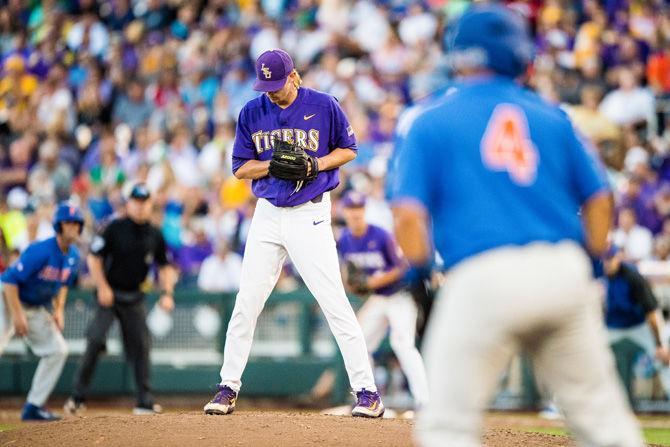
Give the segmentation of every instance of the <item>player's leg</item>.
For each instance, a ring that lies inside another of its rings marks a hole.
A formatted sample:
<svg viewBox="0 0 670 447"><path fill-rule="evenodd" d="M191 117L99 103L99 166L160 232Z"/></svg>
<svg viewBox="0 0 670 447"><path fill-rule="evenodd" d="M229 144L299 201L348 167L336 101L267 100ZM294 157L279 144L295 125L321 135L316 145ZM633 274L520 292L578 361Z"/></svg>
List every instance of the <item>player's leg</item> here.
<svg viewBox="0 0 670 447"><path fill-rule="evenodd" d="M372 371L362 330L346 295L342 281L334 238L330 224L330 202L326 195L321 203L308 203L290 210L285 215L283 234L287 251L294 265L321 307L342 354L352 388L357 391L359 399L363 399L372 409L375 417L383 413L383 406L377 394Z"/></svg>
<svg viewBox="0 0 670 447"><path fill-rule="evenodd" d="M55 386L60 376L68 354L67 344L51 315L44 307L25 309L28 326L28 333L25 339L32 352L40 358L37 368L34 374L31 387L27 397L22 419L52 419L53 415L43 408Z"/></svg>
<svg viewBox="0 0 670 447"><path fill-rule="evenodd" d="M67 414L75 414L88 397L89 388L91 380L101 353L105 352L106 344L107 334L115 318L114 310L110 307L104 307L97 305L94 316L89 325L86 332L87 341L85 351L80 361L79 366L75 374L73 384L73 392L71 397L65 404L64 408Z"/></svg>
<svg viewBox="0 0 670 447"><path fill-rule="evenodd" d="M390 326L390 344L408 381L409 387L418 408L426 404L429 397L425 367L420 353L416 346L416 333L417 305L408 293L400 292L388 298L386 309Z"/></svg>
<svg viewBox="0 0 670 447"><path fill-rule="evenodd" d="M656 349L654 337L648 324L645 322L626 331L627 333L626 337L630 339L643 348L647 355L653 359L655 369L665 393L666 397L670 397L670 368L656 358Z"/></svg>
<svg viewBox="0 0 670 447"><path fill-rule="evenodd" d="M137 401L136 402L135 413L154 412L154 402L150 392L150 384L149 380L150 370L150 361L149 357L151 345L151 340L146 321L146 310L144 300L133 303L116 304L115 308L120 324L125 354L133 370L135 380Z"/></svg>
<svg viewBox="0 0 670 447"><path fill-rule="evenodd" d="M500 375L516 350L516 343L506 330L506 325L499 320L503 310L497 301L504 300L497 288L481 278L486 278L487 271L473 271L461 276L459 272L452 272L447 282L439 294L433 308L426 334L423 348L430 399L420 410L417 425L417 436L421 447L481 447L481 434L483 413L499 381Z"/></svg>
<svg viewBox="0 0 670 447"><path fill-rule="evenodd" d="M374 353L382 342L386 334L388 327L388 322L385 311L386 301L386 297L373 295L365 299L363 306L357 311L357 317L364 335L367 348L370 354Z"/></svg>
<svg viewBox="0 0 670 447"><path fill-rule="evenodd" d="M612 354L608 344L602 313L599 293L590 275L590 267L585 256L556 252L553 257L555 265L561 266L561 270L547 268L543 275L545 279L545 312L554 324L546 326L524 343L533 358L538 379L556 398L558 406L564 411L567 422L580 445L598 447L642 447L643 443L638 426L630 409L622 386L617 375Z"/></svg>

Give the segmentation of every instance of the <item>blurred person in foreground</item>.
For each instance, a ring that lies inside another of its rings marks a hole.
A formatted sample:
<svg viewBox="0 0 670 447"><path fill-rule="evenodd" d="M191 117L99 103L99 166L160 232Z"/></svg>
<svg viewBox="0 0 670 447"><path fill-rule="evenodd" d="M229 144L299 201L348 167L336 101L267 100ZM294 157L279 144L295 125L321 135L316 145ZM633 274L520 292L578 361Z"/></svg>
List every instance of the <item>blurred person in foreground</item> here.
<svg viewBox="0 0 670 447"><path fill-rule="evenodd" d="M523 350L532 360L541 382L556 398L579 445L609 447L642 447L642 436L619 383L603 325L599 298L589 257L605 252L612 214L611 196L601 167L576 134L564 113L516 83L532 59L533 45L525 21L500 5L480 4L472 7L454 26L448 37L453 65L460 76L452 93L437 101L399 129L400 143L393 193L397 239L409 261L418 269L431 258L431 220L436 250L443 256L448 275L431 315L424 348L431 399L420 413L416 433L423 446L480 447L483 413L497 385L499 376L514 354Z"/></svg>
<svg viewBox="0 0 670 447"><path fill-rule="evenodd" d="M159 229L150 223L153 202L145 185L136 183L129 194L126 209L126 217L114 220L92 241L87 262L90 273L96 286L97 300L97 309L87 331L87 346L75 376L73 393L64 406L65 413L70 416L79 415L88 396L90 383L100 355L105 351L107 334L114 320L119 319L125 354L132 366L135 378L137 403L132 413L140 415L160 413L163 409L154 402L149 383L150 367L149 355L151 340L146 321L146 309L142 285L151 267L157 264L160 288L159 306L169 313L174 307L173 293L177 275L169 261L165 242Z"/></svg>
<svg viewBox="0 0 670 447"><path fill-rule="evenodd" d="M0 278L0 287L4 300L0 296L0 354L13 335L22 336L34 354L40 358L21 416L23 421L54 421L60 418L48 410L45 405L62 372L68 353L67 345L62 333L64 326L64 309L68 288L72 286L79 266L79 252L75 245L83 228L84 222L80 209L72 204L64 202L58 208L55 214L53 224L56 233L54 237L31 244Z"/></svg>

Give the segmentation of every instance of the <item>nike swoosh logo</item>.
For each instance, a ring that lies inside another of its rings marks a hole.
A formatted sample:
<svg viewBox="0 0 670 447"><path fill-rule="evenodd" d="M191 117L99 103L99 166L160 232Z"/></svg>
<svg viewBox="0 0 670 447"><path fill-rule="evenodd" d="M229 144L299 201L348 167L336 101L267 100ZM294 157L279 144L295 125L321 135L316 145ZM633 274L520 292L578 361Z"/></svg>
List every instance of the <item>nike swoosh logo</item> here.
<svg viewBox="0 0 670 447"><path fill-rule="evenodd" d="M323 220L317 221L313 221L313 225L315 225L315 226L325 221L325 219Z"/></svg>
<svg viewBox="0 0 670 447"><path fill-rule="evenodd" d="M315 116L317 114L314 114L310 115L304 115L304 120L308 120Z"/></svg>

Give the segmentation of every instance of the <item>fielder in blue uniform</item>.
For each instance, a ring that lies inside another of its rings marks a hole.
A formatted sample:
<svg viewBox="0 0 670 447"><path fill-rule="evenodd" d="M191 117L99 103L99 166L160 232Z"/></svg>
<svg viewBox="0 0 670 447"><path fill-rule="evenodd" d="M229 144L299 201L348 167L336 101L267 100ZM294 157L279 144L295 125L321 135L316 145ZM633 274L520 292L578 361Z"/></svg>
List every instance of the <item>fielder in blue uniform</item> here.
<svg viewBox="0 0 670 447"><path fill-rule="evenodd" d="M66 343L61 333L64 326L64 307L68 290L77 274L79 263L79 253L75 244L83 227L84 221L79 209L70 203L63 203L58 207L54 219L55 237L30 244L21 255L18 261L9 267L0 277L5 305L9 312L0 312L6 316L0 319L7 327L3 331L3 338L10 338L14 334L23 337L33 352L40 360L34 375L31 388L22 412L22 421L35 420L51 421L59 418L45 408L45 404L61 374L68 352Z"/></svg>
<svg viewBox="0 0 670 447"><path fill-rule="evenodd" d="M428 260L432 238L448 269L447 280L438 297L429 324L424 350L431 399L421 412L417 426L421 446L475 447L481 445L482 414L498 384L499 375L516 352L523 350L532 358L539 380L555 396L579 445L637 447L644 445L640 433L616 375L601 316L601 307L588 254L601 255L605 250L612 217L611 197L599 162L576 134L566 114L515 82L531 61L533 45L525 20L500 5L476 4L458 20L449 34L450 58L459 77L455 91L426 108L407 125L397 162L393 196L397 240L411 263L419 265Z"/></svg>
<svg viewBox="0 0 670 447"><path fill-rule="evenodd" d="M278 279L284 261L288 256L321 307L341 351L351 386L358 398L352 416L381 417L385 407L377 391L362 332L344 290L331 223L330 193L339 183L339 167L356 158L357 148L354 132L337 100L331 95L301 86L301 79L290 56L281 49L265 51L256 61L256 80L253 88L264 93L246 104L240 112L233 151L233 173L238 179L252 179L252 189L258 200L248 234L243 260L239 291L228 327L218 393L204 407L205 414L222 415L232 413L242 384L241 378L249 356L257 318ZM310 166L299 181L282 178L276 169L275 145L285 146L282 142L293 145L309 156Z"/></svg>

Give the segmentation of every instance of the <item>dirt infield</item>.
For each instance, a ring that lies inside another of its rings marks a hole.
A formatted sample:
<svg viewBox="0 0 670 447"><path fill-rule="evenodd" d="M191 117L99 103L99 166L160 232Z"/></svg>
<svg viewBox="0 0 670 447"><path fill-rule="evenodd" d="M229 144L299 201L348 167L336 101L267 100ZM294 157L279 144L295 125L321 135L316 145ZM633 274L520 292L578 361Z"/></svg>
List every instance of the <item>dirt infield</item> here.
<svg viewBox="0 0 670 447"><path fill-rule="evenodd" d="M14 430L0 433L0 447L81 446L155 446L159 447L182 446L192 447L203 446L270 446L274 447L289 446L380 446L389 447L412 446L412 421L397 419L376 420L322 415L314 413L293 411L240 411L227 417L205 416L198 412L174 413L155 416L133 416L129 415L95 416L67 420L46 424L26 424ZM571 445L565 437L523 432L505 428L488 428L485 437L485 446L490 447L538 447Z"/></svg>

